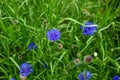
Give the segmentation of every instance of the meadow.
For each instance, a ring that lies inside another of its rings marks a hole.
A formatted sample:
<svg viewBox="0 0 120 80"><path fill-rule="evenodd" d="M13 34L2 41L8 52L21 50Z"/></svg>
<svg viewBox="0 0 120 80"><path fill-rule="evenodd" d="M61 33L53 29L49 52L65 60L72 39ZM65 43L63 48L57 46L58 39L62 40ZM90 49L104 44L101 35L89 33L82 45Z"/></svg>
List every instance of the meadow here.
<svg viewBox="0 0 120 80"><path fill-rule="evenodd" d="M0 80L120 80L120 0L0 0Z"/></svg>

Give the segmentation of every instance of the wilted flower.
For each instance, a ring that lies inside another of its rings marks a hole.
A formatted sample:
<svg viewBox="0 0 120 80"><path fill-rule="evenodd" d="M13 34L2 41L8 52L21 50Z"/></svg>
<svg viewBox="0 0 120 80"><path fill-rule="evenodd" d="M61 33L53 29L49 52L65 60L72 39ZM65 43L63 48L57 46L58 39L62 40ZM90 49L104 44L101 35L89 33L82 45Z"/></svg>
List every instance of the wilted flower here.
<svg viewBox="0 0 120 80"><path fill-rule="evenodd" d="M43 25L46 26L47 21L46 18L43 22Z"/></svg>
<svg viewBox="0 0 120 80"><path fill-rule="evenodd" d="M120 80L120 77L117 75L115 75L112 80Z"/></svg>
<svg viewBox="0 0 120 80"><path fill-rule="evenodd" d="M90 80L91 76L92 77L91 73L87 70L84 72L80 72L82 73L78 74L78 79L81 80Z"/></svg>
<svg viewBox="0 0 120 80"><path fill-rule="evenodd" d="M34 43L30 43L28 46L28 50L33 50L31 49L35 50L39 47Z"/></svg>
<svg viewBox="0 0 120 80"><path fill-rule="evenodd" d="M76 53L78 54L75 56L80 57L80 53Z"/></svg>
<svg viewBox="0 0 120 80"><path fill-rule="evenodd" d="M21 64L20 67L20 76L22 77L26 77L33 72L33 69L31 64L25 62Z"/></svg>
<svg viewBox="0 0 120 80"><path fill-rule="evenodd" d="M24 57L22 55L18 55L18 59L20 60Z"/></svg>
<svg viewBox="0 0 120 80"><path fill-rule="evenodd" d="M64 46L63 45L62 43L58 43L57 47L60 49Z"/></svg>
<svg viewBox="0 0 120 80"><path fill-rule="evenodd" d="M85 35L90 35L90 36L94 34L97 30L97 27L95 26L98 26L90 22L86 22L85 25L86 26L80 26L81 30L82 30L82 34Z"/></svg>
<svg viewBox="0 0 120 80"><path fill-rule="evenodd" d="M84 62L86 63L90 63L92 60L92 56L90 55L86 55L84 58Z"/></svg>
<svg viewBox="0 0 120 80"><path fill-rule="evenodd" d="M16 25L20 22L16 19L13 19L12 22L12 23Z"/></svg>
<svg viewBox="0 0 120 80"><path fill-rule="evenodd" d="M15 78L11 78L10 80L15 80Z"/></svg>
<svg viewBox="0 0 120 80"><path fill-rule="evenodd" d="M74 58L74 64L80 64L80 59L76 58L75 60Z"/></svg>
<svg viewBox="0 0 120 80"><path fill-rule="evenodd" d="M26 80L27 77L26 76L22 76L20 75L21 80Z"/></svg>
<svg viewBox="0 0 120 80"><path fill-rule="evenodd" d="M56 41L60 39L60 31L56 29L52 29L48 31L47 34L48 39L52 41L52 42Z"/></svg>

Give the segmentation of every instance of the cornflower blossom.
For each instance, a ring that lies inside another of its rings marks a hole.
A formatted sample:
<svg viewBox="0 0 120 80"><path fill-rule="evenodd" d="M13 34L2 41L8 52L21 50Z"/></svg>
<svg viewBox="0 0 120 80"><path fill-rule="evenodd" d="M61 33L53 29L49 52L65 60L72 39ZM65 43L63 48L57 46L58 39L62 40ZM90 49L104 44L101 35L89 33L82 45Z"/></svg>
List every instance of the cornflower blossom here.
<svg viewBox="0 0 120 80"><path fill-rule="evenodd" d="M97 30L97 26L99 25L95 25L95 24L90 22L86 22L85 25L86 26L80 26L81 30L82 30L82 34L85 35L89 35L90 36L94 35Z"/></svg>
<svg viewBox="0 0 120 80"><path fill-rule="evenodd" d="M20 67L20 76L25 77L26 77L33 72L33 69L31 64L25 62L21 64Z"/></svg>
<svg viewBox="0 0 120 80"><path fill-rule="evenodd" d="M81 80L90 80L91 76L92 77L91 73L87 70L84 72L82 72L78 74L78 79Z"/></svg>
<svg viewBox="0 0 120 80"><path fill-rule="evenodd" d="M60 38L60 31L56 29L52 29L48 31L47 34L48 39L53 42L59 40Z"/></svg>
<svg viewBox="0 0 120 80"><path fill-rule="evenodd" d="M120 80L120 77L117 75L115 75L112 80Z"/></svg>
<svg viewBox="0 0 120 80"><path fill-rule="evenodd" d="M15 80L15 78L11 78L10 80Z"/></svg>
<svg viewBox="0 0 120 80"><path fill-rule="evenodd" d="M30 43L28 46L28 49L29 51L33 49L34 50L35 50L39 47L34 43Z"/></svg>

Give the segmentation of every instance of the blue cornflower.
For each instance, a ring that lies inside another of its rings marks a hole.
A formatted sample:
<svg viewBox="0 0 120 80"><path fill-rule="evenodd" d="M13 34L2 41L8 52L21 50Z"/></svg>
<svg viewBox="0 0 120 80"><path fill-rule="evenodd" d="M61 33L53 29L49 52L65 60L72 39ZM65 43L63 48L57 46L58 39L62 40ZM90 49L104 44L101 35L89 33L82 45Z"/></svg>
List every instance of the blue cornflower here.
<svg viewBox="0 0 120 80"><path fill-rule="evenodd" d="M79 74L78 75L78 79L81 80L90 80L91 76L92 77L91 73L87 70L86 69L85 73L83 72Z"/></svg>
<svg viewBox="0 0 120 80"><path fill-rule="evenodd" d="M94 34L97 30L97 27L95 26L98 26L90 22L86 22L85 25L86 26L80 26L81 30L82 30L82 34L85 35L90 35L90 36Z"/></svg>
<svg viewBox="0 0 120 80"><path fill-rule="evenodd" d="M85 76L81 73L79 74L78 75L78 79L81 80L85 80L84 77Z"/></svg>
<svg viewBox="0 0 120 80"><path fill-rule="evenodd" d="M33 72L33 69L31 64L25 62L21 64L20 67L20 75L23 76L27 77L27 76Z"/></svg>
<svg viewBox="0 0 120 80"><path fill-rule="evenodd" d="M112 80L120 80L120 77L117 75L115 75Z"/></svg>
<svg viewBox="0 0 120 80"><path fill-rule="evenodd" d="M15 78L11 78L10 80L15 80Z"/></svg>
<svg viewBox="0 0 120 80"><path fill-rule="evenodd" d="M52 42L56 41L60 39L60 31L56 29L52 29L48 31L47 34L48 39L52 41Z"/></svg>
<svg viewBox="0 0 120 80"><path fill-rule="evenodd" d="M34 43L30 43L28 46L28 50L32 50L33 49L35 50L39 47Z"/></svg>

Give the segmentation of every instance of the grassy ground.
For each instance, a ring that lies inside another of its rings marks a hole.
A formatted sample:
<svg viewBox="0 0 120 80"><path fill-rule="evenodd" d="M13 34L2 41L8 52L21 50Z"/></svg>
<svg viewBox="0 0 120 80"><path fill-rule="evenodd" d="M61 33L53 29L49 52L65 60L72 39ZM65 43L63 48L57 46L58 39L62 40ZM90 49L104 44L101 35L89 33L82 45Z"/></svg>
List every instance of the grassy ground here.
<svg viewBox="0 0 120 80"><path fill-rule="evenodd" d="M92 74L91 80L111 80L115 74L120 76L120 49L120 4L119 0L63 0L0 0L0 80L8 80L13 77L19 80L19 65L23 62L27 62L32 64L34 69L33 73L27 77L28 80L78 80L77 76L81 71L85 70L89 70ZM85 21L89 21L98 24L98 29L97 33L93 36L84 36L80 29L80 25L83 25ZM55 28L61 31L61 39L55 42L52 42L47 39L46 34L48 30ZM33 51L28 51L27 47L30 42L34 42L38 45L38 49L36 51L32 50ZM85 55L89 55L93 56L92 62L89 64L84 64L83 59ZM79 58L81 63L80 66L74 65L74 59ZM57 47L59 43L64 44L62 50ZM48 65L48 68L41 67L44 62ZM97 57L94 56L94 52L98 53Z"/></svg>

